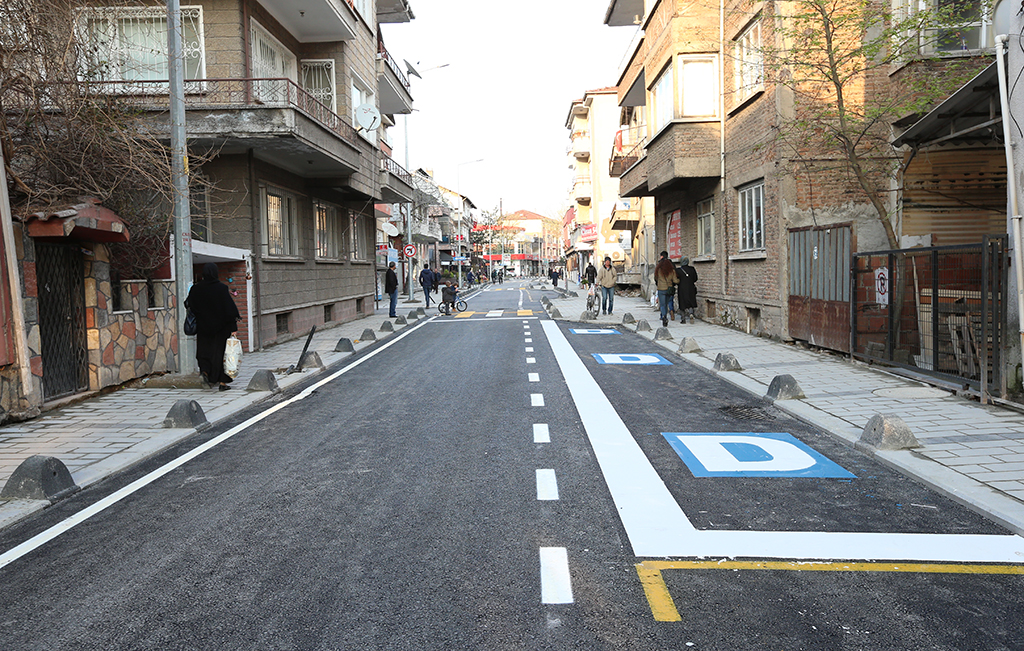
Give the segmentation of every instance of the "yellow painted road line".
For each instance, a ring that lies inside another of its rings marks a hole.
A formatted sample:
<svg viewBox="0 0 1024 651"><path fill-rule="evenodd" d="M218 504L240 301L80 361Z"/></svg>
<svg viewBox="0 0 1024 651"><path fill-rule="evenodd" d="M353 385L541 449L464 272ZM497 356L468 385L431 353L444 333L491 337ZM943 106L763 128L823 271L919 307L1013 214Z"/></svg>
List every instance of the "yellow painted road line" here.
<svg viewBox="0 0 1024 651"><path fill-rule="evenodd" d="M531 309L521 309L517 311L517 315L520 316L529 316L533 315L533 310Z"/></svg>
<svg viewBox="0 0 1024 651"><path fill-rule="evenodd" d="M470 311L466 311L464 312L458 313L454 315L454 318L468 318L476 314L476 312Z"/></svg>
<svg viewBox="0 0 1024 651"><path fill-rule="evenodd" d="M646 561L635 565L655 621L682 621L662 576L663 570L765 570L788 571L869 572L923 573L990 575L1024 575L1024 565L988 564L908 563L854 562L741 561Z"/></svg>

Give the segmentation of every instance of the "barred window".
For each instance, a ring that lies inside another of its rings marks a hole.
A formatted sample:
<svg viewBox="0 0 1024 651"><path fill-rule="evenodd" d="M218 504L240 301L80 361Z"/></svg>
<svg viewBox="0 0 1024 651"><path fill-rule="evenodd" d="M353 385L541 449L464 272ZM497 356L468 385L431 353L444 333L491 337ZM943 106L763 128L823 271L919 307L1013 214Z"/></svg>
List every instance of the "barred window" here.
<svg viewBox="0 0 1024 651"><path fill-rule="evenodd" d="M79 31L86 44L86 59L82 73L83 80L114 81L141 81L164 80L169 79L168 62L167 16L165 7L110 7L79 9ZM190 80L203 79L205 75L205 55L201 6L181 6L182 43L185 66L185 78Z"/></svg>
<svg viewBox="0 0 1024 651"><path fill-rule="evenodd" d="M322 259L337 259L341 257L341 241L340 212L336 206L319 201L314 201L316 240L316 257Z"/></svg>
<svg viewBox="0 0 1024 651"><path fill-rule="evenodd" d="M297 198L290 194L274 188L265 188L263 192L264 217L263 242L264 254L271 256L299 256L298 235L298 205Z"/></svg>

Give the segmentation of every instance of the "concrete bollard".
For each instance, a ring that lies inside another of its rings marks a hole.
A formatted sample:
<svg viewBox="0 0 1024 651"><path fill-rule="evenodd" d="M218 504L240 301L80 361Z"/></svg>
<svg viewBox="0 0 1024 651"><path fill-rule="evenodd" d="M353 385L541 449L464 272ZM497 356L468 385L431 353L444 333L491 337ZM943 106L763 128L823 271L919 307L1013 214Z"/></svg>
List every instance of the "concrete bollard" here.
<svg viewBox="0 0 1024 651"><path fill-rule="evenodd" d="M419 312L416 310L414 310L409 313L408 318L409 321L417 321L419 318Z"/></svg>
<svg viewBox="0 0 1024 651"><path fill-rule="evenodd" d="M898 416L894 414L875 414L867 423L858 442L857 447L881 450L899 450L920 447L919 443L907 424Z"/></svg>
<svg viewBox="0 0 1024 651"><path fill-rule="evenodd" d="M716 358L713 369L717 372L732 371L739 371L743 370L740 364L736 358L732 353L719 353Z"/></svg>
<svg viewBox="0 0 1024 651"><path fill-rule="evenodd" d="M376 341L376 336L373 330L369 328L363 330L363 332L358 341Z"/></svg>
<svg viewBox="0 0 1024 651"><path fill-rule="evenodd" d="M627 312L623 315L622 322L624 324L632 324L636 323L636 319L632 314Z"/></svg>
<svg viewBox="0 0 1024 651"><path fill-rule="evenodd" d="M651 331L652 329L650 325L647 320L642 319L637 322L636 328L637 332L642 332Z"/></svg>
<svg viewBox="0 0 1024 651"><path fill-rule="evenodd" d="M302 368L313 368L324 369L325 365L317 351L309 351L303 356L301 364Z"/></svg>
<svg viewBox="0 0 1024 651"><path fill-rule="evenodd" d="M50 456L34 455L24 460L14 471L5 484L0 496L0 500L15 499L48 500L55 502L79 490L66 466L59 459Z"/></svg>
<svg viewBox="0 0 1024 651"><path fill-rule="evenodd" d="M354 352L354 348L353 344L351 340L347 338L341 338L337 343L335 348L335 352Z"/></svg>
<svg viewBox="0 0 1024 651"><path fill-rule="evenodd" d="M163 423L163 428L194 428L199 429L209 425L202 408L197 401L184 399L180 399L175 402L168 412Z"/></svg>
<svg viewBox="0 0 1024 651"><path fill-rule="evenodd" d="M582 322L587 322L592 321L597 319L593 312L587 311L582 312L579 320Z"/></svg>
<svg viewBox="0 0 1024 651"><path fill-rule="evenodd" d="M269 369L261 369L256 371L246 388L246 391L261 391L278 392L280 389L275 376Z"/></svg>
<svg viewBox="0 0 1024 651"><path fill-rule="evenodd" d="M698 353L702 351L696 339L689 337L684 337L677 350L680 353Z"/></svg>
<svg viewBox="0 0 1024 651"><path fill-rule="evenodd" d="M560 312L557 308L552 308L550 312L550 317L553 319L559 319L563 318L563 317Z"/></svg>
<svg viewBox="0 0 1024 651"><path fill-rule="evenodd" d="M394 323L397 325L406 325L409 323L408 322L405 316L398 315L395 319Z"/></svg>
<svg viewBox="0 0 1024 651"><path fill-rule="evenodd" d="M384 321L378 331L385 332L394 332L394 328L393 324L389 321Z"/></svg>
<svg viewBox="0 0 1024 651"><path fill-rule="evenodd" d="M772 401L779 400L802 399L806 397L800 386L793 376L788 374L774 376L765 397Z"/></svg>
<svg viewBox="0 0 1024 651"><path fill-rule="evenodd" d="M416 309L417 314L420 316L426 316L426 312L424 307L420 307Z"/></svg>
<svg viewBox="0 0 1024 651"><path fill-rule="evenodd" d="M655 331L654 340L672 340L673 337L668 327L660 327Z"/></svg>

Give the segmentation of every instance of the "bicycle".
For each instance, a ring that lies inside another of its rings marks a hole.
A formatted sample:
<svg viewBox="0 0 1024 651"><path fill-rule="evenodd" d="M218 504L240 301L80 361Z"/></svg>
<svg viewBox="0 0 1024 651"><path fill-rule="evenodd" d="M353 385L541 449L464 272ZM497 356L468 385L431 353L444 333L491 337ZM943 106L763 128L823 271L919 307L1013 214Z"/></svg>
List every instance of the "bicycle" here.
<svg viewBox="0 0 1024 651"><path fill-rule="evenodd" d="M468 305L466 301L457 295L456 295L454 303L440 302L438 304L438 315L448 316L451 308L454 307L455 312L462 312L468 310Z"/></svg>
<svg viewBox="0 0 1024 651"><path fill-rule="evenodd" d="M587 298L587 312L596 312L600 302L596 285L591 285Z"/></svg>

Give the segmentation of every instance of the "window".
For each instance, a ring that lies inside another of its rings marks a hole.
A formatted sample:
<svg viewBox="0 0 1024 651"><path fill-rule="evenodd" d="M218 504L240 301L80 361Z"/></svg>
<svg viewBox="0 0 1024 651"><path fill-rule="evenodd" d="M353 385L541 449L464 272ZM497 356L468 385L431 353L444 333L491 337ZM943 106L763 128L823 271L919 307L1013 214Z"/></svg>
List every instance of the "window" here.
<svg viewBox="0 0 1024 651"><path fill-rule="evenodd" d="M673 77L673 69L670 64L651 87L651 100L650 104L653 108L653 133L657 133L674 118Z"/></svg>
<svg viewBox="0 0 1024 651"><path fill-rule="evenodd" d="M271 256L295 256L299 255L297 217L297 200L294 196L274 188L264 188L264 219L263 240L264 254Z"/></svg>
<svg viewBox="0 0 1024 651"><path fill-rule="evenodd" d="M144 81L168 79L168 48L166 7L114 7L82 9L79 14L79 28L87 43L86 59L82 76L86 80L112 80ZM205 57L202 28L202 6L182 6L181 10L182 30L182 44L185 62L185 78L191 80L205 78Z"/></svg>
<svg viewBox="0 0 1024 651"><path fill-rule="evenodd" d="M350 218L349 223L349 254L350 260L357 261L367 261L371 260L371 236L369 228L369 221L366 215L359 214L353 211L349 211Z"/></svg>
<svg viewBox="0 0 1024 651"><path fill-rule="evenodd" d="M740 189L738 193L738 211L740 226L740 251L748 251L764 249L763 214L763 204L764 182L759 181L755 183Z"/></svg>
<svg viewBox="0 0 1024 651"><path fill-rule="evenodd" d="M357 111L358 107L364 104L370 104L375 105L374 94L368 85L363 82L359 77L353 74L350 88L351 96L351 114L352 124L358 124L357 117ZM371 132L366 130L360 130L359 133L366 139L372 142L376 142L376 131Z"/></svg>
<svg viewBox="0 0 1024 651"><path fill-rule="evenodd" d="M714 255L715 251L714 246L714 199L708 199L697 204L697 254L700 256L709 256Z"/></svg>
<svg viewBox="0 0 1024 651"><path fill-rule="evenodd" d="M314 205L315 219L316 257L322 259L339 259L341 255L341 238L340 213L336 206L315 200Z"/></svg>
<svg viewBox="0 0 1024 651"><path fill-rule="evenodd" d="M301 62L301 77L302 87L316 99L333 112L337 113L337 100L334 70L334 61L330 59L323 60L305 60Z"/></svg>
<svg viewBox="0 0 1024 651"><path fill-rule="evenodd" d="M932 18L938 26L914 37L911 32L911 43L919 43L920 52L927 54L948 53L986 49L994 46L994 33L1005 32L1011 19L1012 3L1006 0L895 0L893 4L894 14L901 20L913 19L918 12L926 10L934 12ZM915 27L912 21L908 26Z"/></svg>
<svg viewBox="0 0 1024 651"><path fill-rule="evenodd" d="M191 230L193 239L205 242L211 242L211 235L209 205L209 183L203 177L193 177L190 183L189 195L190 207L190 218Z"/></svg>
<svg viewBox="0 0 1024 651"><path fill-rule="evenodd" d="M697 117L716 117L718 112L718 84L716 68L716 59L712 57L680 57L679 61L681 84L681 101L682 117L692 118Z"/></svg>
<svg viewBox="0 0 1024 651"><path fill-rule="evenodd" d="M763 79L763 55L761 48L760 20L753 23L736 38L735 45L735 88L739 96L740 101L747 99L762 89Z"/></svg>
<svg viewBox="0 0 1024 651"><path fill-rule="evenodd" d="M291 52L256 21L252 19L250 31L251 63L252 74L255 79L272 80L286 79L294 82L296 71L296 58ZM261 81L255 83L253 91L257 99L264 101L282 101L288 97L287 81Z"/></svg>

